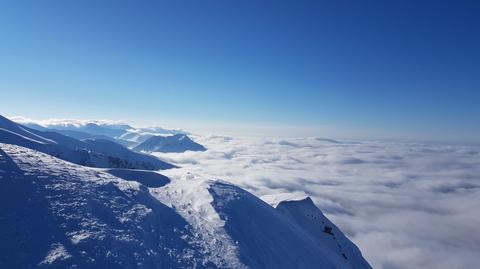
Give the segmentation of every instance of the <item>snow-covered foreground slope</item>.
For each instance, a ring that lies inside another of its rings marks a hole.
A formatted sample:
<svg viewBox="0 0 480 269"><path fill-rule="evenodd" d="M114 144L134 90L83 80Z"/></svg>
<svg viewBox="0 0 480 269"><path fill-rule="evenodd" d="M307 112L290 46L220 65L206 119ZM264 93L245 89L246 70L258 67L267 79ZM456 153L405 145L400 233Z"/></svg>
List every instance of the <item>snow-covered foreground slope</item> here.
<svg viewBox="0 0 480 269"><path fill-rule="evenodd" d="M209 180L187 173L181 169L168 170L171 179L147 171L127 170L109 170L79 166L25 147L0 143L0 268L26 268L41 267L68 268L358 268L370 268L354 245L334 226L320 212L309 200L282 202L275 208L236 186L223 182Z"/></svg>

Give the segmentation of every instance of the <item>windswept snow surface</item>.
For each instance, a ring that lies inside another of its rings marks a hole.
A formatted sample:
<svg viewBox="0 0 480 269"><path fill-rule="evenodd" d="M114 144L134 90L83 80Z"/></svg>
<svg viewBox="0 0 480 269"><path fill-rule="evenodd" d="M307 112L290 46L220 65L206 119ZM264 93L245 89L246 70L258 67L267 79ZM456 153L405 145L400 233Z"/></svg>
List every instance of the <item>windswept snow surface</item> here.
<svg viewBox="0 0 480 269"><path fill-rule="evenodd" d="M30 268L34 267L73 268L292 268L371 268L363 259L357 260L362 255L337 229L333 230L342 248L334 244L324 244L320 237L333 237L323 234L323 223L303 224L304 220L279 209L281 203L276 209L242 189L228 183L189 173L184 169L174 169L166 171L171 181L163 181L161 185L149 188L134 179L139 178L152 180L165 178L152 175L150 171L108 170L79 166L21 146L0 143L0 268ZM311 202L303 209L315 211Z"/></svg>
<svg viewBox="0 0 480 269"><path fill-rule="evenodd" d="M199 246L203 253L219 267L230 268L245 268L238 258L238 250L236 245L229 237L223 228L224 224L211 204L213 199L208 190L213 181L207 180L199 176L188 173L181 175L185 172L181 171L170 171L165 174L174 180L162 189L157 189L151 190L152 195L165 204L175 210L193 226L193 243Z"/></svg>
<svg viewBox="0 0 480 269"><path fill-rule="evenodd" d="M136 182L122 180L101 170L75 165L36 151L8 144L0 144L0 161L1 165L0 196L1 227L0 232L0 268L26 268L41 267L70 268L74 266L81 268L175 268L210 267L197 248L187 243L192 237L189 224L172 209L164 205L150 195L147 188Z"/></svg>

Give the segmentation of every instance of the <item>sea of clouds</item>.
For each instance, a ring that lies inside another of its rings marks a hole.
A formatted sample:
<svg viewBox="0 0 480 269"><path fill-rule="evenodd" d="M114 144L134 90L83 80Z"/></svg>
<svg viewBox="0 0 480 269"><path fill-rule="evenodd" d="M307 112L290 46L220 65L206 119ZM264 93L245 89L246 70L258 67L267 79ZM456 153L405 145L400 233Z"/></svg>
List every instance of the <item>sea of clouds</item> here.
<svg viewBox="0 0 480 269"><path fill-rule="evenodd" d="M287 192L292 193L303 192L312 197L320 209L354 241L374 268L391 269L431 268L440 269L451 269L478 268L480 258L480 146L453 145L375 141L342 141L314 138L292 139L210 136L194 136L195 140L209 148L206 152L160 153L155 155L181 166L186 170L214 178L224 179L237 184L260 196Z"/></svg>

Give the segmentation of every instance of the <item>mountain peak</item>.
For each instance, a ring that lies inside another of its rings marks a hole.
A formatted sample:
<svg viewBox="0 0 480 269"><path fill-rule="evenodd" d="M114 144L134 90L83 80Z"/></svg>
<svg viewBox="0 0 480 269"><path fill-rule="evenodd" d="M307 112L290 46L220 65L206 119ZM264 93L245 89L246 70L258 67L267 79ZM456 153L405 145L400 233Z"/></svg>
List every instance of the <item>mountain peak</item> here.
<svg viewBox="0 0 480 269"><path fill-rule="evenodd" d="M188 151L205 151L206 148L190 139L186 134L176 134L169 136L153 136L143 142L137 146L132 149L137 151L154 152L174 152L178 153Z"/></svg>

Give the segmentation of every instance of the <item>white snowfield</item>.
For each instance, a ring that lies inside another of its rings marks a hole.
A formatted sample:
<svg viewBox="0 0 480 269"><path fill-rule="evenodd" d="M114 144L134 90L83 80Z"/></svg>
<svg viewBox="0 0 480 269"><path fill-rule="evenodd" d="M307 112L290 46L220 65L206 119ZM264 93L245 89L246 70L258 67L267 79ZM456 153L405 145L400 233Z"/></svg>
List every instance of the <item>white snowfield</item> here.
<svg viewBox="0 0 480 269"><path fill-rule="evenodd" d="M152 171L92 168L70 163L35 150L15 145L0 143L0 268L333 268L371 268L355 245L346 238L341 231L326 218L310 199L300 196L279 202L277 197L270 197L277 204L275 208L248 192L232 184L188 173L185 169L173 169L162 171L167 177Z"/></svg>

